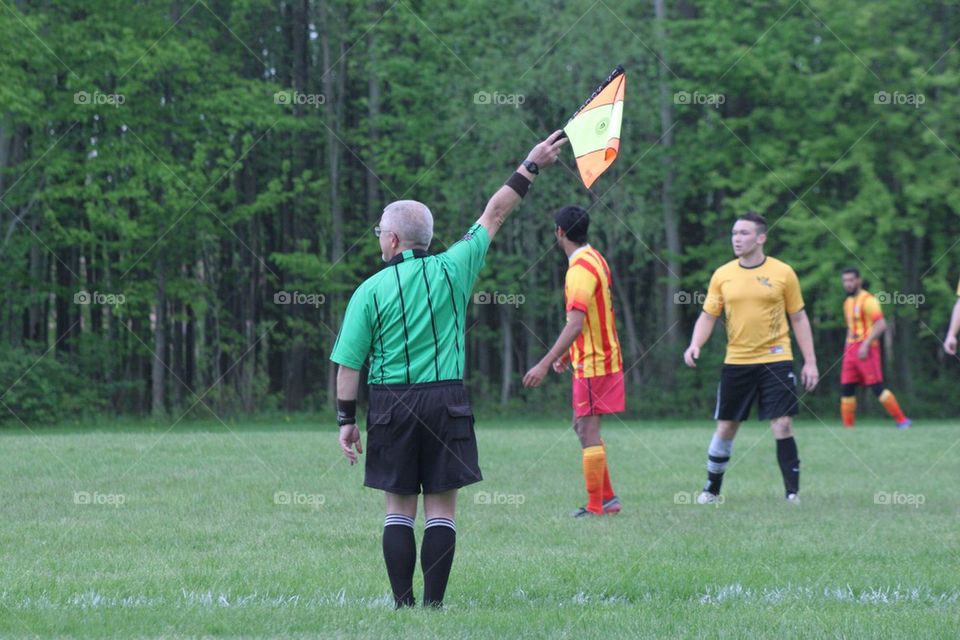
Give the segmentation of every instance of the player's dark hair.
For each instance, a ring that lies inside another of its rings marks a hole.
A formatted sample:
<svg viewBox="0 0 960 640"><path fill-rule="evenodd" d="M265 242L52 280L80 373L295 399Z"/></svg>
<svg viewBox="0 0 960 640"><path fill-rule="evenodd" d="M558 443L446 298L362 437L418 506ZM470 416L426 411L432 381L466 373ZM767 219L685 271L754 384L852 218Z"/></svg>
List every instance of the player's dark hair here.
<svg viewBox="0 0 960 640"><path fill-rule="evenodd" d="M564 231L566 236L570 241L581 245L587 243L587 234L590 221L588 212L584 209L575 205L567 205L557 210L554 215L556 225Z"/></svg>
<svg viewBox="0 0 960 640"><path fill-rule="evenodd" d="M859 269L855 267L847 267L841 270L841 275L852 274L858 278L861 276Z"/></svg>
<svg viewBox="0 0 960 640"><path fill-rule="evenodd" d="M759 214L753 211L748 211L738 216L737 220L743 220L753 222L757 227L758 234L766 234L768 226L765 218Z"/></svg>

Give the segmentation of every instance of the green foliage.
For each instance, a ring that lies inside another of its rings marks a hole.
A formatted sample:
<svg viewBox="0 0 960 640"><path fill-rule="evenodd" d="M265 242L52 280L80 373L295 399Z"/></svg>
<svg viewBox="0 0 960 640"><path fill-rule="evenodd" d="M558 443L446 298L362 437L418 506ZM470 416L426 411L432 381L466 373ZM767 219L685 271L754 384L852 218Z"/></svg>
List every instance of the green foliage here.
<svg viewBox="0 0 960 640"><path fill-rule="evenodd" d="M497 0L391 2L296 0L185 3L67 0L56 3L18 2L0 10L0 276L7 313L0 317L0 338L10 345L34 342L76 362L116 411L151 411L152 377L163 376L161 405L171 412L207 391L216 411L248 411L272 405L303 408L330 396L330 369L326 360L351 290L383 265L370 230L387 202L408 197L427 202L435 216L434 252L456 241L535 142L560 126L616 63L625 64L628 77L621 157L589 193L582 187L569 154L543 175L496 239L476 288L525 296L518 309L470 308L469 381L478 402L514 407L539 403L518 382L560 331L564 261L553 246L551 211L568 202L591 207L591 241L604 252L617 282L616 310L632 393L654 414L704 409L711 401L716 367L677 372L682 347L700 308L684 304L673 327L671 291L703 292L713 269L731 258L728 235L733 216L749 208L764 213L773 225L767 250L793 265L800 275L827 389L810 398L810 407L832 407L842 335L838 270L847 264L859 267L876 291L924 296L922 305L887 305L891 334L887 376L905 404L938 413L960 410L960 399L932 395L955 376L955 363L938 356L960 269L957 124L958 48L952 46L960 15L951 3L693 0L667 4L661 34L652 3L547 2L533 7ZM80 307L71 303L78 290L125 295L123 305ZM324 294L320 307L294 307L273 302L282 290ZM681 92L724 98L708 105L673 100ZM680 247L670 247L667 202L675 212ZM503 105L477 99L483 93L513 96ZM718 330L707 349L719 359L723 340Z"/></svg>
<svg viewBox="0 0 960 640"><path fill-rule="evenodd" d="M105 405L104 388L91 385L75 362L59 360L53 357L37 357L35 349L3 347L0 351L0 386L4 391L0 397L3 410L0 414L0 425L38 426L96 415Z"/></svg>

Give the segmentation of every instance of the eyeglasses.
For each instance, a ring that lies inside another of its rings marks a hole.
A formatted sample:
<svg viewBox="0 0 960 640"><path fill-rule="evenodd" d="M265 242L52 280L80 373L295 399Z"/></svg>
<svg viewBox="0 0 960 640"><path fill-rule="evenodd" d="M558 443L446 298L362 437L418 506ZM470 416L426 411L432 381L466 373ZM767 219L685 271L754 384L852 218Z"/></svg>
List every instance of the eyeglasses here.
<svg viewBox="0 0 960 640"><path fill-rule="evenodd" d="M384 229L383 229L378 225L374 227L374 233L375 237L379 238L380 237L382 232L386 232L391 233L392 231Z"/></svg>

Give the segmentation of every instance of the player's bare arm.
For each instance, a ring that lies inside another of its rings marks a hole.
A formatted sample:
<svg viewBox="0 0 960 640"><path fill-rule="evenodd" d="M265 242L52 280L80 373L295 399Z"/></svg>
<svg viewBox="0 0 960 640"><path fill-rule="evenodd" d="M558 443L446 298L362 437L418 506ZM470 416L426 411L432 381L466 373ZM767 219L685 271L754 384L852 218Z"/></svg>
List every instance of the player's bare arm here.
<svg viewBox="0 0 960 640"><path fill-rule="evenodd" d="M337 374L337 398L346 401L356 401L361 371L340 365ZM356 463L358 454L362 454L362 447L359 430L355 423L342 425L339 430L339 442L342 452L352 465Z"/></svg>
<svg viewBox="0 0 960 640"><path fill-rule="evenodd" d="M684 353L684 360L687 366L692 368L696 368L696 361L700 356L700 351L702 347L708 340L714 328L717 318L706 311L702 311L696 322L693 332L690 344Z"/></svg>
<svg viewBox="0 0 960 640"><path fill-rule="evenodd" d="M947 335L944 342L944 348L947 354L953 355L957 355L957 336L960 331L960 299L958 299L954 306L952 313Z"/></svg>
<svg viewBox="0 0 960 640"><path fill-rule="evenodd" d="M801 373L801 382L808 393L815 388L819 380L819 375L814 348L812 332L809 319L804 309L789 315L792 328L804 358L804 363Z"/></svg>
<svg viewBox="0 0 960 640"><path fill-rule="evenodd" d="M552 364L557 371L557 363L562 361L563 355L567 353L570 347L583 330L585 315L582 311L574 309L567 313L567 322L553 346L541 360L524 375L523 382L524 387L538 387L547 374Z"/></svg>
<svg viewBox="0 0 960 640"><path fill-rule="evenodd" d="M510 186L504 185L491 197L477 222L486 228L491 242L510 213L522 199L521 195ZM559 155L561 147L568 142L567 138L560 138L563 130L558 130L532 148L525 162L515 170L531 184L536 178L536 174L532 173L525 165L529 162L534 163L538 169L549 166L555 163Z"/></svg>
<svg viewBox="0 0 960 640"><path fill-rule="evenodd" d="M864 339L858 350L858 358L861 360L865 360L868 356L870 347L874 341L880 338L886 328L886 324L885 319L882 318L876 321L875 321L868 336Z"/></svg>

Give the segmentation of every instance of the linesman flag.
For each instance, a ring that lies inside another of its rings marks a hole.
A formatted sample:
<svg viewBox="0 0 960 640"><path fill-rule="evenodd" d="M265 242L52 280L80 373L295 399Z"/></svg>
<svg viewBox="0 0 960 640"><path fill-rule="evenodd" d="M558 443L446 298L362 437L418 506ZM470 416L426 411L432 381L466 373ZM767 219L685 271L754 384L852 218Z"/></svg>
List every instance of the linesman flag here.
<svg viewBox="0 0 960 640"><path fill-rule="evenodd" d="M578 168L581 178L586 187L590 188L596 179L611 165L618 155L619 151L625 89L625 73L622 65L618 65L610 75L577 110L563 129L575 154Z"/></svg>

